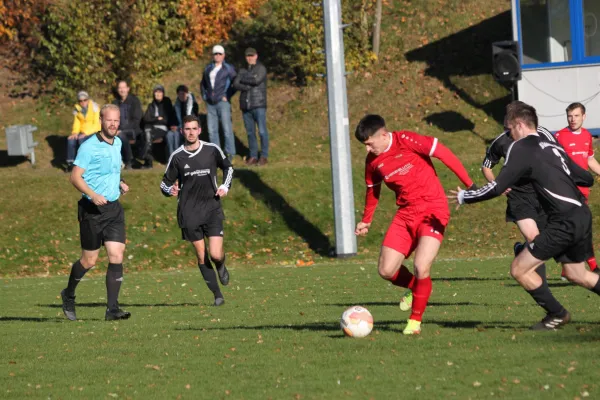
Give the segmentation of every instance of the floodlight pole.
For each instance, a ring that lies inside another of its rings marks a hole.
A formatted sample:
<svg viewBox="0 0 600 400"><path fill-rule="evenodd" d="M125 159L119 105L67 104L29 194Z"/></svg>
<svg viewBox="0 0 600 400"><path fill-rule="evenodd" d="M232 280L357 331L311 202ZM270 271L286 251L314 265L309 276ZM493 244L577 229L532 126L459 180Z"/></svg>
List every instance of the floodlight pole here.
<svg viewBox="0 0 600 400"><path fill-rule="evenodd" d="M350 150L348 109L347 105L343 33L344 27L341 23L341 5L340 0L323 0L327 87L332 176L335 229L335 249L337 257L348 257L356 255L357 249L356 237L354 233L355 221L352 173Z"/></svg>

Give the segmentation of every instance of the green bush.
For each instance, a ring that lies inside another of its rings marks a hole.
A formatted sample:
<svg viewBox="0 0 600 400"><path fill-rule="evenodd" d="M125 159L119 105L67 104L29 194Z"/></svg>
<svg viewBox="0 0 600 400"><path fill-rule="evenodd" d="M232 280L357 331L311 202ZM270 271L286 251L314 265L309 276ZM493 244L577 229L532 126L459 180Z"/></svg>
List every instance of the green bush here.
<svg viewBox="0 0 600 400"><path fill-rule="evenodd" d="M272 73L297 80L299 84L308 83L318 75L325 73L324 36L323 11L321 2L309 1L270 0L261 7L254 18L241 20L234 24L230 37L229 52L238 62L243 63L243 49L250 46L256 48L262 60ZM364 0L347 0L342 2L342 22L352 24L344 30L345 61L347 72L366 67L373 59L370 44L369 14L372 10L372 1Z"/></svg>
<svg viewBox="0 0 600 400"><path fill-rule="evenodd" d="M61 95L71 95L78 90L103 87L108 90L116 78L125 78L130 80L134 89L140 93L148 92L155 79L181 58L184 44L182 36L185 23L177 14L177 2L165 0L88 0L82 2L59 0L52 3L43 17L39 49L34 65L37 70L53 80L56 92Z"/></svg>

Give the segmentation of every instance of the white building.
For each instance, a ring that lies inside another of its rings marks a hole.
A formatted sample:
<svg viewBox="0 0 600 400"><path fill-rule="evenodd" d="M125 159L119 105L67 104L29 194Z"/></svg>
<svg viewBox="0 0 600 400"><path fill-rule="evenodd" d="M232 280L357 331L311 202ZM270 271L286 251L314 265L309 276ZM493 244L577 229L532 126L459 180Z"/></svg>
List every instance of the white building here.
<svg viewBox="0 0 600 400"><path fill-rule="evenodd" d="M518 99L534 106L537 110L541 125L553 131L561 129L567 125L565 108L571 103L578 102L584 104L587 110L587 117L584 126L596 136L600 136L600 0L512 0L513 40L519 42L522 79L517 83Z"/></svg>

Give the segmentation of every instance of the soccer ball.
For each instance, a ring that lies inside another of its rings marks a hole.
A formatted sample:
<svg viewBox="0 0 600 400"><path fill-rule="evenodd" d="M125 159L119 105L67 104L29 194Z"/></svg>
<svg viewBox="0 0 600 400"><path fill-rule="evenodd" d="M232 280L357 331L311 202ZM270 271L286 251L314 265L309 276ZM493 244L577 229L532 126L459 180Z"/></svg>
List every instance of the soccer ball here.
<svg viewBox="0 0 600 400"><path fill-rule="evenodd" d="M365 337L372 331L373 325L373 318L370 312L366 308L359 306L352 306L344 311L341 317L340 325L343 331L347 336L360 338Z"/></svg>

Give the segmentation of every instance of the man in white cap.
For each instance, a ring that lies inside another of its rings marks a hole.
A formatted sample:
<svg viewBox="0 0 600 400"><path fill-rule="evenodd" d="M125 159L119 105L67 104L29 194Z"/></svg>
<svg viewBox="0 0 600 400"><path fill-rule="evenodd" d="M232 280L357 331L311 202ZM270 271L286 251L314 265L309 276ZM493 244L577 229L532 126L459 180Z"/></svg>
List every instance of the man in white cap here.
<svg viewBox="0 0 600 400"><path fill-rule="evenodd" d="M70 171L76 156L77 148L86 140L101 130L100 121L100 109L97 103L91 100L87 92L81 90L77 95L78 103L74 105L73 113L74 119L70 136L67 137L67 170Z"/></svg>
<svg viewBox="0 0 600 400"><path fill-rule="evenodd" d="M222 45L215 45L212 50L213 60L205 69L201 83L201 91L203 100L206 101L208 130L210 142L221 147L219 135L219 120L223 128L225 144L224 149L228 159L231 161L236 152L232 125L230 100L234 93L233 82L237 74L233 66L225 62L225 51Z"/></svg>

